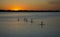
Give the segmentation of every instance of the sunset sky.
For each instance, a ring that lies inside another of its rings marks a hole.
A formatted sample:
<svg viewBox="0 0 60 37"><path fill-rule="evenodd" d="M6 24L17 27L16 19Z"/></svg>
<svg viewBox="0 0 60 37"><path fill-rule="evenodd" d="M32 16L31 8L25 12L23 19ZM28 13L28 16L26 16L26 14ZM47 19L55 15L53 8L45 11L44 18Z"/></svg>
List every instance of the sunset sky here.
<svg viewBox="0 0 60 37"><path fill-rule="evenodd" d="M0 10L60 10L60 0L0 0Z"/></svg>

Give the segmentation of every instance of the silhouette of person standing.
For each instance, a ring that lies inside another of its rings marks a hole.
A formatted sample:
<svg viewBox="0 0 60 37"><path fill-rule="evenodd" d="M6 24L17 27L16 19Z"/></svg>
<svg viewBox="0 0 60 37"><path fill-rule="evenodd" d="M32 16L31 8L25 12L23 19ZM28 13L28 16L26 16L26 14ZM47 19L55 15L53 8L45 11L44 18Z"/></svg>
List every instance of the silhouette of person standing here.
<svg viewBox="0 0 60 37"><path fill-rule="evenodd" d="M19 19L18 17L18 21L19 23Z"/></svg>
<svg viewBox="0 0 60 37"><path fill-rule="evenodd" d="M44 25L42 20L40 26L41 24L41 28L43 28L43 24Z"/></svg>
<svg viewBox="0 0 60 37"><path fill-rule="evenodd" d="M24 21L27 22L28 22L27 18L24 18Z"/></svg>
<svg viewBox="0 0 60 37"><path fill-rule="evenodd" d="M33 19L31 19L31 23L33 23Z"/></svg>

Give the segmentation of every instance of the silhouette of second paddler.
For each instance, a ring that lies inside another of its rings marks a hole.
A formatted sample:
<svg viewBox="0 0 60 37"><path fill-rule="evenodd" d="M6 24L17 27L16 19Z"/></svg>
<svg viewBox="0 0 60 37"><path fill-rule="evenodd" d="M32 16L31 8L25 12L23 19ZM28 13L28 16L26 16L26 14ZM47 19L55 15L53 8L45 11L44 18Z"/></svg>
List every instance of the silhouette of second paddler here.
<svg viewBox="0 0 60 37"><path fill-rule="evenodd" d="M40 22L42 23L38 24L42 26L40 27L43 28L43 24L44 26L43 21Z"/></svg>
<svg viewBox="0 0 60 37"><path fill-rule="evenodd" d="M33 19L31 19L31 23L33 23Z"/></svg>
<svg viewBox="0 0 60 37"><path fill-rule="evenodd" d="M18 21L19 23L19 19L18 17Z"/></svg>
<svg viewBox="0 0 60 37"><path fill-rule="evenodd" d="M27 22L28 22L27 18L24 18L24 21Z"/></svg>

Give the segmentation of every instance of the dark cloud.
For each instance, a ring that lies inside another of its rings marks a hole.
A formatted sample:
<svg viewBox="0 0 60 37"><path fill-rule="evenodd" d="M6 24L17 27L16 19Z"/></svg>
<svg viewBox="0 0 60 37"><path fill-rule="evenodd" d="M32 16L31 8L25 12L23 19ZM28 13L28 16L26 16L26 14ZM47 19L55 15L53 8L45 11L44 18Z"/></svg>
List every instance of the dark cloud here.
<svg viewBox="0 0 60 37"><path fill-rule="evenodd" d="M48 2L51 4L60 5L60 0L53 0Z"/></svg>
<svg viewBox="0 0 60 37"><path fill-rule="evenodd" d="M52 8L57 9L55 10L60 10L60 0L49 0L48 3L48 4L52 6Z"/></svg>

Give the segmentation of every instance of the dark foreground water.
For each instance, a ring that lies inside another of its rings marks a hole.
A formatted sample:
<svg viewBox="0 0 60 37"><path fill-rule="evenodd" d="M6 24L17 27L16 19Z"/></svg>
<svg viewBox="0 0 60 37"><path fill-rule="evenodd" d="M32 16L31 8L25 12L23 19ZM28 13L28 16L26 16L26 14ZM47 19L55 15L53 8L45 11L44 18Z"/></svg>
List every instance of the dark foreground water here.
<svg viewBox="0 0 60 37"><path fill-rule="evenodd" d="M39 12L41 13L37 12L33 12L29 13L26 12L22 13L23 12L17 13L19 12L15 13L9 12L10 13L6 12L0 12L0 37L60 37L60 13L58 12ZM27 22L23 20L25 19L23 18L27 18L28 21ZM42 20L44 25L40 25L41 23ZM33 22L31 24L31 18ZM18 20L18 16L19 18L19 23ZM41 26L42 26L42 27L41 28Z"/></svg>

